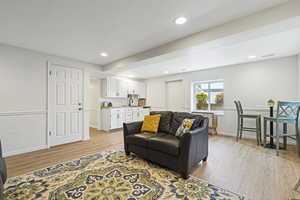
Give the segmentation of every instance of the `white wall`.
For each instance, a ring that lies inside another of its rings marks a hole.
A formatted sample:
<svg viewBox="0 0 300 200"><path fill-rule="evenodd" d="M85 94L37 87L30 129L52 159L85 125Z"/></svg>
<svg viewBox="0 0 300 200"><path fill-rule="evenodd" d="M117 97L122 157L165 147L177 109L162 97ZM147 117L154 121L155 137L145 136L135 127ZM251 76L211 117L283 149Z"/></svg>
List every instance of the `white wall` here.
<svg viewBox="0 0 300 200"><path fill-rule="evenodd" d="M298 69L297 58L296 56L283 58L258 62L224 67L200 71L193 72L147 80L147 100L152 107L153 110L165 110L165 81L182 79L185 87L185 104L183 105L186 111L190 111L191 105L191 82L209 80L224 79L225 94L224 99L224 116L220 116L219 119L218 132L222 134L231 135L236 135L236 113L233 102L236 99L240 99L244 107L250 112L259 112L267 115L266 103L269 98L277 100L297 100Z"/></svg>
<svg viewBox="0 0 300 200"><path fill-rule="evenodd" d="M91 79L89 80L88 93L88 105L87 109L89 113L90 121L89 123L90 127L96 128L98 127L97 116L99 114L100 108L100 104L99 100L100 96L100 80L98 79Z"/></svg>
<svg viewBox="0 0 300 200"><path fill-rule="evenodd" d="M47 92L47 62L49 61L53 63L78 67L84 69L85 77L88 77L89 71L101 70L101 68L95 65L88 64L73 60L44 54L32 51L5 45L0 45L0 78L1 82L0 87L0 137L3 144L4 155L12 155L44 148L47 148L46 133ZM88 135L83 137L88 139ZM85 87L87 87L86 80L85 82Z"/></svg>
<svg viewBox="0 0 300 200"><path fill-rule="evenodd" d="M300 100L300 52L298 55L298 100Z"/></svg>

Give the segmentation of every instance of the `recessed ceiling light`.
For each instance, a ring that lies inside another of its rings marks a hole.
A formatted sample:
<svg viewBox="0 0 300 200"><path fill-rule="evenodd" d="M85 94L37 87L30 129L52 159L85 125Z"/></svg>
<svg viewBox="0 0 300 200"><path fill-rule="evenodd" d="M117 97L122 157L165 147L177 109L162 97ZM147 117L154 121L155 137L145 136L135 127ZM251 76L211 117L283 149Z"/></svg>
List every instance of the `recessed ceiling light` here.
<svg viewBox="0 0 300 200"><path fill-rule="evenodd" d="M127 75L127 77L132 78L136 77L133 75Z"/></svg>
<svg viewBox="0 0 300 200"><path fill-rule="evenodd" d="M254 55L250 55L249 57L248 55L248 59L254 59L258 57Z"/></svg>
<svg viewBox="0 0 300 200"><path fill-rule="evenodd" d="M187 21L188 20L184 17L179 17L177 18L176 18L175 22L177 25L181 25L186 23Z"/></svg>
<svg viewBox="0 0 300 200"><path fill-rule="evenodd" d="M109 55L105 52L103 52L99 54L102 55L100 56L106 57Z"/></svg>
<svg viewBox="0 0 300 200"><path fill-rule="evenodd" d="M164 71L165 74L168 74L170 72L168 71Z"/></svg>

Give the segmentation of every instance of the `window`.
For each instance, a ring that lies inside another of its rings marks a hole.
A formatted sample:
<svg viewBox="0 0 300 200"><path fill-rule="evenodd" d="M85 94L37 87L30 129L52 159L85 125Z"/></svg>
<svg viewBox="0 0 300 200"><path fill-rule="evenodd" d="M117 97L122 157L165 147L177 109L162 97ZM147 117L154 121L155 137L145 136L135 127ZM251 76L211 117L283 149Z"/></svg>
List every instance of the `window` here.
<svg viewBox="0 0 300 200"><path fill-rule="evenodd" d="M224 81L222 80L216 80L212 81L201 81L193 82L192 85L192 111L218 111L223 110L224 96Z"/></svg>

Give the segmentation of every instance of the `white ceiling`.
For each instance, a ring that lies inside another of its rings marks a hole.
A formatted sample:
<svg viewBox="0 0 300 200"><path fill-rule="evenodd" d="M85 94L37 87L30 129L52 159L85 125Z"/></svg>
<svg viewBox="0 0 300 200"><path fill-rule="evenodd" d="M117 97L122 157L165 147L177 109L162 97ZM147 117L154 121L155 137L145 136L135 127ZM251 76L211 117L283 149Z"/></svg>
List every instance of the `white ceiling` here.
<svg viewBox="0 0 300 200"><path fill-rule="evenodd" d="M260 60L271 59L287 56L294 55L300 52L300 17L295 17L295 18L282 22L251 31L242 33L202 44L192 48L186 49L152 59L136 63L123 71L119 71L119 76L135 77L144 79L161 76L199 70L224 66L242 63L255 62ZM254 55L258 57L254 59L249 59L248 57Z"/></svg>
<svg viewBox="0 0 300 200"><path fill-rule="evenodd" d="M17 0L0 0L0 43L3 43L56 55L68 57L96 64L106 64L111 62L166 43L213 26L238 18L287 1L287 0L213 0L206 1L194 0L103 0L27 0L23 1ZM188 18L188 23L183 26L177 26L173 24L174 19L179 16L184 16ZM104 58L98 55L103 51L107 52L109 56Z"/></svg>

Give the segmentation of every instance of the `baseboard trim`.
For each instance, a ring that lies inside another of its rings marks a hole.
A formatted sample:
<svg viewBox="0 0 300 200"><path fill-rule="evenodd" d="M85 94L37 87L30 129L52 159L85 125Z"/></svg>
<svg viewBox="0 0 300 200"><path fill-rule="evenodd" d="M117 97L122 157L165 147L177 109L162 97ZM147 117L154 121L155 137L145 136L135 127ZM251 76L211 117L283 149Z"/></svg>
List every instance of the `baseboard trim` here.
<svg viewBox="0 0 300 200"><path fill-rule="evenodd" d="M245 132L244 134L243 132L243 138L248 139L252 139L256 140L256 136L255 133L253 134ZM234 137L234 138L236 137L236 133L230 133L218 132L218 135L225 136ZM287 140L287 144L294 145L295 145L295 141L289 138ZM261 139L263 140L263 134ZM279 140L282 141L282 139Z"/></svg>
<svg viewBox="0 0 300 200"><path fill-rule="evenodd" d="M26 148L13 151L5 152L3 154L4 157L12 156L22 154L31 152L40 150L45 149L49 148L48 147L46 144L44 145L42 145L34 147Z"/></svg>

